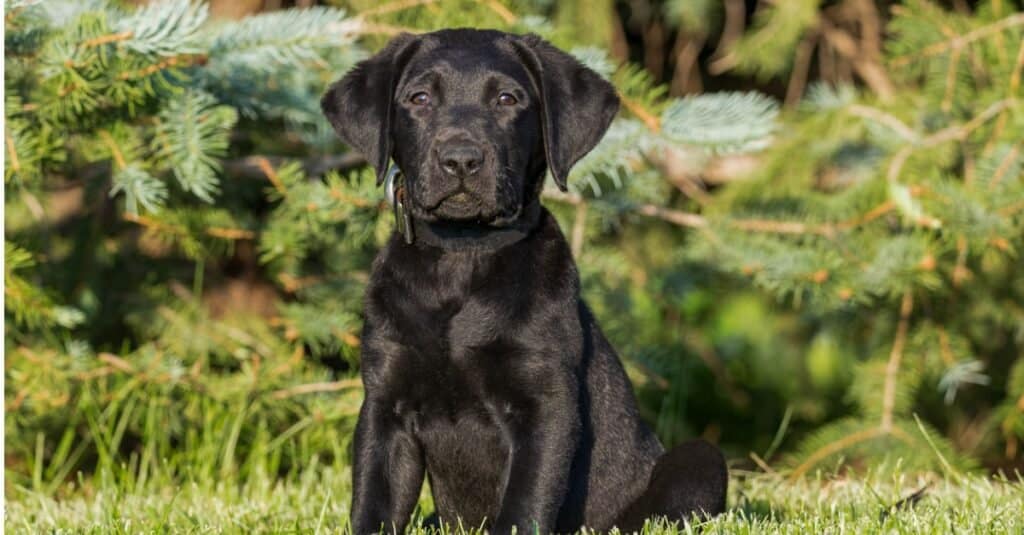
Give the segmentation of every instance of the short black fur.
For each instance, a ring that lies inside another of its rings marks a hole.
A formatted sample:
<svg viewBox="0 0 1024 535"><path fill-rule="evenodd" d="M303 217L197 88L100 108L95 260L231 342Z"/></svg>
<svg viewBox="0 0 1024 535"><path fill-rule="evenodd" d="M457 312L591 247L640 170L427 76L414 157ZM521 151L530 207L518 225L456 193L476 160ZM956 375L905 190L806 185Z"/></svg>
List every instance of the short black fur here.
<svg viewBox="0 0 1024 535"><path fill-rule="evenodd" d="M573 531L582 528L635 530L652 515L684 520L694 513L716 514L724 510L727 474L721 452L703 441L686 442L667 452L640 419L631 387L618 358L580 296L579 277L569 248L554 218L544 209L535 228L519 241L497 247L452 248L419 242L408 244L395 234L375 260L366 298L361 371L366 393L355 432L352 527L355 534L403 530L427 476L439 518L445 522L488 527L492 533ZM391 157L405 174L409 209L420 223L480 233L517 224L525 207L538 200L547 169L563 190L570 168L599 142L619 107L614 89L596 73L537 37L478 30L447 30L415 37L403 35L334 84L323 97L322 108L344 141L363 153L382 175Z"/></svg>

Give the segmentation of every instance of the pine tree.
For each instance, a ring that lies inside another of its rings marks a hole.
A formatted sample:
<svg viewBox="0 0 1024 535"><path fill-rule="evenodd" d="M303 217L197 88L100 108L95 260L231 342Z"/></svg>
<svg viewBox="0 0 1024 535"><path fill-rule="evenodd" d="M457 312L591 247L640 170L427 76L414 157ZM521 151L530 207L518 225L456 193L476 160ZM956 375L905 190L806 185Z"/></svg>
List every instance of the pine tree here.
<svg viewBox="0 0 1024 535"><path fill-rule="evenodd" d="M903 458L919 467L958 470L993 452L1017 458L1023 433L1024 278L1015 267L1024 227L1021 91L1024 19L1005 1L984 1L975 14L953 14L921 0L897 7L873 63L856 70L863 87L817 84L786 98L787 109L758 93L713 93L676 98L647 71L605 52L616 32L588 34L577 27L579 17L612 18L611 10L585 9L587 2L441 0L430 2L353 2L358 12L322 7L260 14L236 22L210 21L204 4L171 0L128 11L110 0L12 3L6 5L5 256L8 446L20 484L52 492L73 472L130 463L137 478L162 470L181 478L290 471L314 458L343 465L361 390L357 377L362 294L371 258L392 230L392 215L359 156L337 145L317 106L324 87L396 32L470 25L541 34L614 82L624 108L601 144L574 168L569 194L545 189L545 203L558 217L579 261L586 297L622 355L647 417L669 443L697 433L718 434L727 446L784 451L795 476L842 459ZM792 78L809 33L823 29L822 5L801 1L772 4L712 61L761 76ZM255 290L269 293L270 313L218 312L211 302L227 292L223 272L252 252ZM713 2L668 2L669 14L691 36L726 17ZM981 443L959 444L946 438L974 412L983 415ZM747 162L751 176L719 186L707 179L729 163ZM157 442L138 443L153 428L166 429ZM787 424L802 441L786 438Z"/></svg>

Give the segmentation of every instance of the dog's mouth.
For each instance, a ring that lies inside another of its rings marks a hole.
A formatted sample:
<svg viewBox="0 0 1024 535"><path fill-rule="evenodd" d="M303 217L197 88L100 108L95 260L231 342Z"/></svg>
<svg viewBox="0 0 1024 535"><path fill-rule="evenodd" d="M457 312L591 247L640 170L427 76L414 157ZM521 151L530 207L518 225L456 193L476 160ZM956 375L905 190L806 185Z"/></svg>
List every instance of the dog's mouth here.
<svg viewBox="0 0 1024 535"><path fill-rule="evenodd" d="M462 187L460 187L452 191L438 196L434 199L427 200L421 204L425 211L430 213L443 212L447 209L461 209L466 210L474 208L479 208L482 203L478 196Z"/></svg>
<svg viewBox="0 0 1024 535"><path fill-rule="evenodd" d="M473 224L498 227L506 226L517 219L520 212L520 207L503 209L498 207L490 207L475 193L463 188L459 188L428 203L417 202L420 212L420 217L426 221L435 222L469 223Z"/></svg>
<svg viewBox="0 0 1024 535"><path fill-rule="evenodd" d="M464 190L460 190L443 199L441 204L446 203L450 203L458 205L464 205L468 204L476 199L474 195Z"/></svg>
<svg viewBox="0 0 1024 535"><path fill-rule="evenodd" d="M459 187L451 191L433 198L423 199L417 199L419 205L427 219L436 220L475 221L481 221L490 215L485 209L484 204L478 195L462 187Z"/></svg>

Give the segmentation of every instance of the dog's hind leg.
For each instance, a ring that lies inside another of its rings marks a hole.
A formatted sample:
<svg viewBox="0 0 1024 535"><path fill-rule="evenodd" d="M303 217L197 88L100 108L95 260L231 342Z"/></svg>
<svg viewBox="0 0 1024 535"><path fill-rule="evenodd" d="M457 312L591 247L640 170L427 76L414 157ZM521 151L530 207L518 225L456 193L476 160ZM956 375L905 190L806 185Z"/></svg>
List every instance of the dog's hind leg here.
<svg viewBox="0 0 1024 535"><path fill-rule="evenodd" d="M685 521L693 514L715 515L725 511L728 475L724 457L716 447L703 440L692 440L682 443L660 456L652 472L646 490L626 510L615 524L625 533L639 531L647 518L666 517L671 521Z"/></svg>

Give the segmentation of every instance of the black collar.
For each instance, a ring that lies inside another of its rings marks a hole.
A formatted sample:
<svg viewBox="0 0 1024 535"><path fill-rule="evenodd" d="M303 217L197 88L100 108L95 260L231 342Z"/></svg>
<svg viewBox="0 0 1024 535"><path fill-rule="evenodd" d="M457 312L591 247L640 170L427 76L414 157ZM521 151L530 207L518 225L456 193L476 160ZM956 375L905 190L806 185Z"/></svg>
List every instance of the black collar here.
<svg viewBox="0 0 1024 535"><path fill-rule="evenodd" d="M414 241L420 243L449 250L465 251L472 250L482 251L495 250L520 241L527 237L539 224L542 214L541 204L537 199L524 208L518 219L509 226L499 227L491 227L445 222L427 222L419 220L412 220L413 234Z"/></svg>

